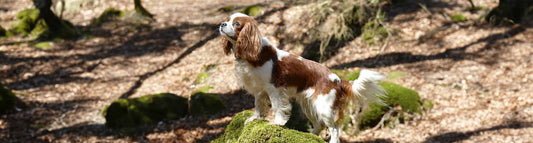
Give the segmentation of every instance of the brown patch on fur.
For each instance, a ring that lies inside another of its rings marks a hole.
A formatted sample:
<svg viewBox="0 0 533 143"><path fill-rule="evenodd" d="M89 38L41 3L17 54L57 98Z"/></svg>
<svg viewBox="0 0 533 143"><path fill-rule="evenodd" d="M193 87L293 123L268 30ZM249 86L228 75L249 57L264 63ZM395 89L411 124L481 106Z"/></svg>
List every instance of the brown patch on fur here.
<svg viewBox="0 0 533 143"><path fill-rule="evenodd" d="M245 59L249 61L256 62L259 60L259 54L264 50L261 46L261 35L256 22L252 18L248 17L235 17L233 23L238 22L239 24L238 26L234 24L235 32L235 37L237 37L237 40L235 44L235 53L237 57Z"/></svg>

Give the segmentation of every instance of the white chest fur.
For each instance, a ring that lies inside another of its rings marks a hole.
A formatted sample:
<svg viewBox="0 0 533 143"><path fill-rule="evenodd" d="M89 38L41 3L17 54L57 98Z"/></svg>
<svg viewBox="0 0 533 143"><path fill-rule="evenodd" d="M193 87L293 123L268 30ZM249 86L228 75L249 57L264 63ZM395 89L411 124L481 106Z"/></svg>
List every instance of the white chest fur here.
<svg viewBox="0 0 533 143"><path fill-rule="evenodd" d="M252 94L257 94L265 89L263 89L266 85L270 84L270 82L272 75L273 64L272 60L270 60L263 64L262 66L256 67L253 66L246 61L242 60L237 60L236 65L235 63L236 69L236 73L240 83L243 88Z"/></svg>

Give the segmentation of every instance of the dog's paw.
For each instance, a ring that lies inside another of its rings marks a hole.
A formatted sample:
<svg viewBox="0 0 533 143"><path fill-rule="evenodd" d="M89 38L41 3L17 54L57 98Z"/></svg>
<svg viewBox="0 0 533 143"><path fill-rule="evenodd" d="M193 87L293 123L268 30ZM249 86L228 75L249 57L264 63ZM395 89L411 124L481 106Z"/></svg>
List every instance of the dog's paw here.
<svg viewBox="0 0 533 143"><path fill-rule="evenodd" d="M259 119L255 116L253 116L249 118L245 121L244 125L245 124L246 125L248 123L254 120Z"/></svg>

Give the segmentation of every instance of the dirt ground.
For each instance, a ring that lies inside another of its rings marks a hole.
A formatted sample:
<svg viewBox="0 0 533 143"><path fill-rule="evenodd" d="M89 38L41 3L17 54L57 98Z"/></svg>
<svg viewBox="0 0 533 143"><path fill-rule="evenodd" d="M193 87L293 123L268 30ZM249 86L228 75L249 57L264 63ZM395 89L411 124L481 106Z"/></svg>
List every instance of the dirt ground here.
<svg viewBox="0 0 533 143"><path fill-rule="evenodd" d="M89 29L92 35L76 40L55 41L51 48L44 50L35 48L28 44L18 44L27 40L23 38L0 39L0 82L13 90L30 107L0 116L0 142L207 142L220 136L231 119L236 113L253 108L253 97L240 90L234 74L234 58L223 54L217 29L219 23L232 13L215 12L220 7L236 4L237 8L257 4L262 6L262 13L256 18L264 35L285 50L298 55L306 50L306 43L298 42L310 32L305 17L309 14L312 3L291 3L279 1L209 0L204 1L188 0L143 0L144 7L155 15L156 21L149 25L133 27L110 22L101 26L90 26L91 21L109 6L118 9L134 9L131 0L94 0L79 10L66 13L63 17L82 29ZM407 0L401 3L386 6L386 26L399 32L381 52L381 46L366 46L359 37L346 43L322 64L332 68L353 70L367 68L383 73L404 72L407 76L390 80L420 92L421 98L431 100L435 105L433 109L396 127L362 131L359 135L352 137L344 135L340 138L345 142L533 142L533 27L525 25L492 26L474 21L482 15L484 11L472 12L465 10L469 5L467 1L433 0L425 1ZM210 91L222 97L228 109L221 113L206 118L188 117L177 120L164 121L136 129L109 129L104 126L105 120L101 115L102 108L117 99L166 92L187 96L198 86L213 85ZM0 5L0 25L5 28L15 21L16 13L23 9L32 7L32 0L1 0ZM206 83L195 84L196 75L207 65L217 65L213 70L208 71L209 77ZM497 6L498 0L478 0L475 5L492 8ZM465 22L454 22L449 17L460 12L469 20Z"/></svg>

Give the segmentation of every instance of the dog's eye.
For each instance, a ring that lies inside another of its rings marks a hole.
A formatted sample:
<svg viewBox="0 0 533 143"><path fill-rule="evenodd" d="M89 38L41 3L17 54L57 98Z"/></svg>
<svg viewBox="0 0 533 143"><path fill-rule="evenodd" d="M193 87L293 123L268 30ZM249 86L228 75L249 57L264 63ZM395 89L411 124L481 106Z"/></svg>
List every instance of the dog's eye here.
<svg viewBox="0 0 533 143"><path fill-rule="evenodd" d="M240 27L240 23L238 22L234 22L234 26L238 27L239 25Z"/></svg>

